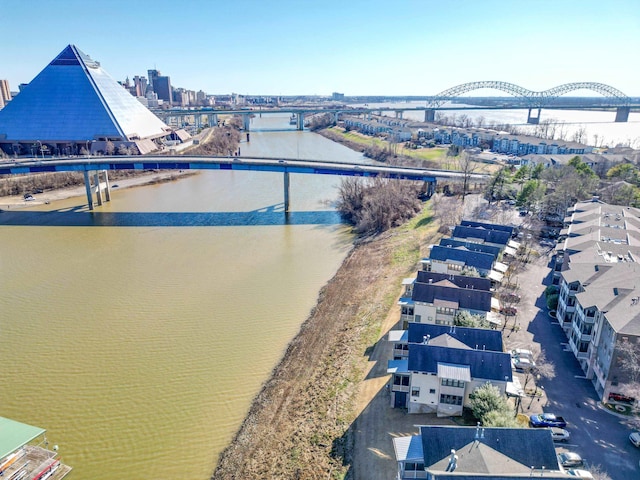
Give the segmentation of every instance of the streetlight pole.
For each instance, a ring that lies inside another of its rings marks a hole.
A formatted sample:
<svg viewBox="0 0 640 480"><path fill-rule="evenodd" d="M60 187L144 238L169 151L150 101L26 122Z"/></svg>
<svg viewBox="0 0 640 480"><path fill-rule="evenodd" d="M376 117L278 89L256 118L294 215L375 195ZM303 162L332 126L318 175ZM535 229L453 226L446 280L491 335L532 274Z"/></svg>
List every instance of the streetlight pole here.
<svg viewBox="0 0 640 480"><path fill-rule="evenodd" d="M43 146L41 141L37 140L37 142L40 146L41 155L43 160L44 160L44 155Z"/></svg>
<svg viewBox="0 0 640 480"><path fill-rule="evenodd" d="M90 156L89 145L90 140L87 140L86 142L86 146L87 156Z"/></svg>

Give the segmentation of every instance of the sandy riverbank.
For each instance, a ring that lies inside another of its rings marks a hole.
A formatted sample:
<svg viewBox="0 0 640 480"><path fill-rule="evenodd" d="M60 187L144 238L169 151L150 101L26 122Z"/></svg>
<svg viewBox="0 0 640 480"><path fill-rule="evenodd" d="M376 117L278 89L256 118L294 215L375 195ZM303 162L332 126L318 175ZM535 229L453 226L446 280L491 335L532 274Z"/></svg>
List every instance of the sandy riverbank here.
<svg viewBox="0 0 640 480"><path fill-rule="evenodd" d="M11 209L29 207L46 204L60 200L77 197L86 197L86 190L84 185L72 187L48 190L44 189L43 193L33 195L34 200L26 201L22 195L8 196L0 197L0 209ZM182 177L197 174L197 171L153 171L155 172L142 173L136 176L119 179L110 179L111 189L120 189L169 182Z"/></svg>

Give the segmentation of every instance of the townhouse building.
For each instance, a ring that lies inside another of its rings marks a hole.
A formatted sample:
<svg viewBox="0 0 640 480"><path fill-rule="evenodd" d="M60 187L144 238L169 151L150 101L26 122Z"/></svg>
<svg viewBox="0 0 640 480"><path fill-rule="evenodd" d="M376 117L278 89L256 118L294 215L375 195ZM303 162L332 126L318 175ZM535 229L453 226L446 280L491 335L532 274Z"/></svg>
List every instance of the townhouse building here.
<svg viewBox="0 0 640 480"><path fill-rule="evenodd" d="M406 338L407 342L406 357L402 353L399 359L389 360L387 372L392 374L391 405L397 408L407 408L409 413L436 413L440 416L461 416L464 407L469 405L469 395L487 382L497 387L502 394L506 393L508 383L512 382L511 355L502 351L502 343L501 332L494 330L423 324L409 324ZM399 332L390 332L390 339L400 338L394 345L394 350L404 352L402 341L403 334Z"/></svg>
<svg viewBox="0 0 640 480"><path fill-rule="evenodd" d="M418 479L441 480L453 479L458 480L510 480L530 478L543 478L547 480L566 480L574 477L565 473L559 464L550 429L470 427L428 425L419 427L419 435L397 437L393 438L394 451L398 469L396 477L399 480Z"/></svg>

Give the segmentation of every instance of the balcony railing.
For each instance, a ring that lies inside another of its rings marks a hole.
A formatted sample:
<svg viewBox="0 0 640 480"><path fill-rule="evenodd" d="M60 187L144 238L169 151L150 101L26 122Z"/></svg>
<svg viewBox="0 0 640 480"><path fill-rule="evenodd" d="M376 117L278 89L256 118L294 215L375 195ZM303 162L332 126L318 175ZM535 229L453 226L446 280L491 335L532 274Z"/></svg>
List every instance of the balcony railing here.
<svg viewBox="0 0 640 480"><path fill-rule="evenodd" d="M395 383L392 387L392 391L395 392L409 392L410 386L396 385Z"/></svg>

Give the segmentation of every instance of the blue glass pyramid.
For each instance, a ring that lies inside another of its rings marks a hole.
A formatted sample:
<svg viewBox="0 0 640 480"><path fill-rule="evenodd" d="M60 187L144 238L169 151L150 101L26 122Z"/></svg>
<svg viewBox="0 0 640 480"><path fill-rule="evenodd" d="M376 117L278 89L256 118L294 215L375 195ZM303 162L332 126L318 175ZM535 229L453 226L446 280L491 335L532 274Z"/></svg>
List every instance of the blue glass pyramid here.
<svg viewBox="0 0 640 480"><path fill-rule="evenodd" d="M168 134L170 130L166 125L104 71L98 63L72 45L68 45L61 53L38 74L0 113L0 143L29 141L81 143L90 140L107 138L124 141L160 137Z"/></svg>

